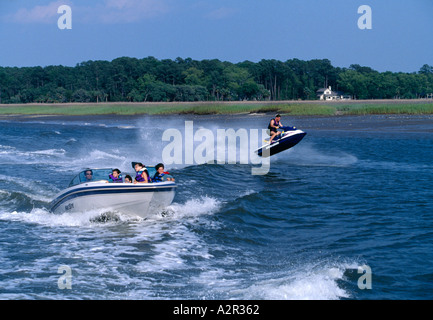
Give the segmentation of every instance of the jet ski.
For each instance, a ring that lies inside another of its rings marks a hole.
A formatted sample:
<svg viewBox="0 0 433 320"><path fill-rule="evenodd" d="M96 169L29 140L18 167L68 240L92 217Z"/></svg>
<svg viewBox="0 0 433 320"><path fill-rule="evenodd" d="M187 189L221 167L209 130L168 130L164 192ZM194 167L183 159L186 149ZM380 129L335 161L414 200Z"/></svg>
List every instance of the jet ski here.
<svg viewBox="0 0 433 320"><path fill-rule="evenodd" d="M301 141L305 136L306 132L298 129L295 127L285 126L280 128L284 131L280 135L274 138L271 144L268 143L270 138L265 140L267 143L255 151L256 154L261 157L268 157L293 147Z"/></svg>

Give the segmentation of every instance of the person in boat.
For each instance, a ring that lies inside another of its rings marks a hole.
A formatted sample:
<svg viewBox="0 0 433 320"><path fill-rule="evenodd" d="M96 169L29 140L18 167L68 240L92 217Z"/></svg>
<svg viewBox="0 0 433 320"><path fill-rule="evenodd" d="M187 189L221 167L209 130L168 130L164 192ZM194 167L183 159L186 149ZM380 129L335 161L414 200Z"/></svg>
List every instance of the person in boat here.
<svg viewBox="0 0 433 320"><path fill-rule="evenodd" d="M273 140L276 136L281 135L281 131L278 131L279 127L280 128L284 126L280 123L281 117L278 113L275 117L276 118L271 119L269 125L268 124L269 133L270 137L269 144L271 144Z"/></svg>
<svg viewBox="0 0 433 320"><path fill-rule="evenodd" d="M135 179L134 184L139 183L147 183L151 182L149 177L148 172L144 165L141 163L135 163L134 168L136 172L136 175Z"/></svg>
<svg viewBox="0 0 433 320"><path fill-rule="evenodd" d="M123 179L121 175L120 176L121 172L119 169L113 169L112 174L109 175L109 182L116 183L123 183Z"/></svg>
<svg viewBox="0 0 433 320"><path fill-rule="evenodd" d="M86 170L85 173L85 177L86 181L84 182L88 182L93 181L93 171L91 170Z"/></svg>
<svg viewBox="0 0 433 320"><path fill-rule="evenodd" d="M125 183L132 183L133 181L132 182L132 177L130 175L126 175L125 178Z"/></svg>
<svg viewBox="0 0 433 320"><path fill-rule="evenodd" d="M160 163L155 166L156 172L152 179L153 182L173 181L175 181L175 180L169 173L164 171L164 165L161 163Z"/></svg>

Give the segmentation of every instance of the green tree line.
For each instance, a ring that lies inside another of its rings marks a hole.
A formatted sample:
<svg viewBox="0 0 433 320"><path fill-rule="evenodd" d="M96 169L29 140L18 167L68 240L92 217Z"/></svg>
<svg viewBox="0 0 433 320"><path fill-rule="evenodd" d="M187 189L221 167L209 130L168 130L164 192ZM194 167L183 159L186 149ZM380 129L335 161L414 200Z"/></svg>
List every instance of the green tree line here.
<svg viewBox="0 0 433 320"><path fill-rule="evenodd" d="M217 59L196 61L190 58L165 59L161 60L151 57L141 59L124 57L110 61L89 61L78 64L74 67L57 66L37 67L0 67L0 103L55 103L78 102L161 102L188 101L293 100L317 100L316 90L325 86L329 86L356 99L366 99L421 98L433 93L433 67L426 64L417 72L410 73L396 72L379 72L367 67L352 65L348 68L334 67L328 59L318 59L307 61L292 59L284 62L272 59L255 62L246 61L238 63L225 62Z"/></svg>

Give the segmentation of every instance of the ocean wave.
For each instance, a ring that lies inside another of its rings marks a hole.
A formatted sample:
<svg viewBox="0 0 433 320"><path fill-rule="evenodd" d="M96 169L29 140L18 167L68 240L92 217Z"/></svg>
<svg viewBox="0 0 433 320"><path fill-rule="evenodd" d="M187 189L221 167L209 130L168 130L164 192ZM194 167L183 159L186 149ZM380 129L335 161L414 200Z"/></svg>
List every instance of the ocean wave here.
<svg viewBox="0 0 433 320"><path fill-rule="evenodd" d="M16 163L18 162L24 165L27 164L37 164L47 160L52 159L57 162L59 158L65 157L66 150L62 148L56 149L45 149L29 151L23 151L16 148L17 147L0 145L0 158L3 163L11 162L12 163Z"/></svg>
<svg viewBox="0 0 433 320"><path fill-rule="evenodd" d="M39 150L31 152L29 152L29 154L36 155L42 155L55 156L64 155L66 152L66 150L62 149L48 149L44 150Z"/></svg>
<svg viewBox="0 0 433 320"><path fill-rule="evenodd" d="M50 202L55 194L59 191L54 185L45 182L39 181L35 181L24 178L4 175L0 175L0 180L7 184L9 189L4 191L10 196L13 192L14 197L19 197L33 200L43 202Z"/></svg>
<svg viewBox="0 0 433 320"><path fill-rule="evenodd" d="M300 265L293 270L282 271L261 275L257 275L258 280L251 285L244 288L235 290L233 293L236 299L270 300L337 300L351 297L351 293L341 285L347 280L346 275L347 270L358 268L356 263L338 263L332 264L325 262L319 266L312 264Z"/></svg>
<svg viewBox="0 0 433 320"><path fill-rule="evenodd" d="M199 199L190 199L182 204L178 203L174 203L167 208L167 211L171 213L170 215L172 219L186 218L190 217L191 218L200 216L213 214L219 210L221 206L222 202L212 197L205 196Z"/></svg>

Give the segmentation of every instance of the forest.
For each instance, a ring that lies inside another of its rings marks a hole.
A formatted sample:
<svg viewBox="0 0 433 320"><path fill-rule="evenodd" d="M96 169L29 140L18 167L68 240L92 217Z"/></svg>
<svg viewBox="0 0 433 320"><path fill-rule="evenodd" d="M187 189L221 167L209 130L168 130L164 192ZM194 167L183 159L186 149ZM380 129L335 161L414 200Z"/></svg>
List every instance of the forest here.
<svg viewBox="0 0 433 320"><path fill-rule="evenodd" d="M433 92L433 67L427 64L423 65L419 71L411 73L395 72L378 72L369 67L353 64L347 68L333 67L329 59L318 59L307 61L291 59L284 62L272 59L264 59L258 62L247 61L234 63L214 59L197 61L190 58L162 59L147 57L142 59L122 57L109 61L89 61L80 63L73 67L60 66L32 67L0 67L0 104L35 103L102 102L157 102L214 101L317 100L316 91L321 88L331 86L333 90L339 91L355 99L413 99L429 97Z"/></svg>

